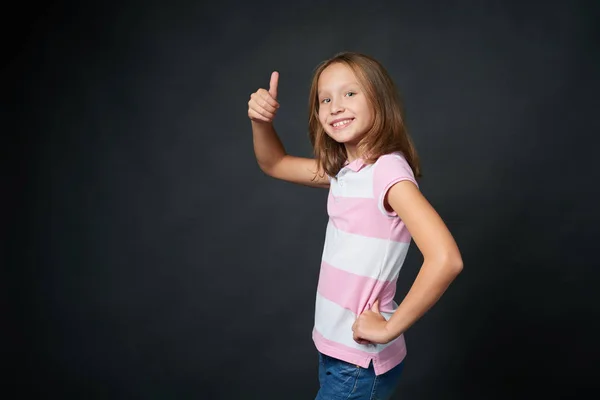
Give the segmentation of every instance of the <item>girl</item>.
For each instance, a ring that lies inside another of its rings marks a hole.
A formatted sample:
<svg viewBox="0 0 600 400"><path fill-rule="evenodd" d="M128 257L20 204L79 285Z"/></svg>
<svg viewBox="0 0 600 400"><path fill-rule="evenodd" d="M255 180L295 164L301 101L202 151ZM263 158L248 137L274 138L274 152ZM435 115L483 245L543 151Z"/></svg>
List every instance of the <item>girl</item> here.
<svg viewBox="0 0 600 400"><path fill-rule="evenodd" d="M345 52L321 63L314 72L309 99L309 135L314 151L315 159L298 157L287 154L273 127L273 120L279 107L277 99L278 72L272 72L269 90L260 89L250 96L248 112L252 127L254 150L260 168L269 176L299 184L329 189L327 208L329 216L316 295L315 320L312 337L319 354L319 390L315 399L389 399L397 386L406 353L404 332L432 307L463 268L461 255L453 238L441 218L421 193L416 179L420 176L419 158L405 127L398 93L390 76L379 62L364 54ZM424 262L410 290L399 306L394 301L397 278L412 239L423 254Z"/></svg>

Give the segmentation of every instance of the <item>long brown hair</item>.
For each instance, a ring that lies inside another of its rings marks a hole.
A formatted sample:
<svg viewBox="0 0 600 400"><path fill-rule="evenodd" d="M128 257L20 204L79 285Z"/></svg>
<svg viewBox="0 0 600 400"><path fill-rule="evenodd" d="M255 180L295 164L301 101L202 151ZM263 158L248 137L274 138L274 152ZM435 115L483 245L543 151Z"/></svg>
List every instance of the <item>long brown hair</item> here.
<svg viewBox="0 0 600 400"><path fill-rule="evenodd" d="M354 52L343 52L337 54L333 57L320 63L314 71L311 85L309 101L309 137L320 169L330 176L334 178L347 160L347 156L344 144L335 141L326 133L319 120L318 81L321 74L327 67L335 63L341 63L351 68L366 94L368 102L373 109L374 115L374 121L372 126L358 145L365 163L370 164L374 163L380 156L394 152L401 152L407 161L416 177L420 177L421 173L419 159L415 148L405 126L402 106L397 88L385 68L375 59L367 55Z"/></svg>

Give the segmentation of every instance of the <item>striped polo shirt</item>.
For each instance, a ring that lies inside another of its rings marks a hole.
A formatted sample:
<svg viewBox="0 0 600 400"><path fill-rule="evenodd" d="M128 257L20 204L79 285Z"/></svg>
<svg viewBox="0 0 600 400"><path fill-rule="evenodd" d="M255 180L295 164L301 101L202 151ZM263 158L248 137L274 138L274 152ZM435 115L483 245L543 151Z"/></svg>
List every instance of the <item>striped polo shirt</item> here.
<svg viewBox="0 0 600 400"><path fill-rule="evenodd" d="M330 188L327 202L328 220L317 290L315 309L315 322L312 335L317 350L324 354L366 368L372 360L376 375L385 373L401 362L406 354L404 334L384 345L360 345L353 340L352 326L358 316L378 299L380 300L380 311L387 320L399 305L394 300L397 279L411 242L411 236L398 214L385 210L383 202L385 194L393 184L407 179L418 186L410 166L400 152L382 156L373 164L368 165L359 159L345 165L339 172L336 179L330 179Z"/></svg>

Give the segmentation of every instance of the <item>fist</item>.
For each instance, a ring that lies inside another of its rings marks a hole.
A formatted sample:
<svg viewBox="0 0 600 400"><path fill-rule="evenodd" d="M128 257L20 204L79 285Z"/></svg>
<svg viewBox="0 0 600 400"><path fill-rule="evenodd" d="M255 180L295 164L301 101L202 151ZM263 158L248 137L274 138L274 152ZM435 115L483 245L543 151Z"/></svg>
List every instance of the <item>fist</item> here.
<svg viewBox="0 0 600 400"><path fill-rule="evenodd" d="M392 336L387 327L387 321L379 310L379 299L377 299L373 305L373 307L364 311L358 317L352 326L353 338L358 344L385 344L392 340Z"/></svg>
<svg viewBox="0 0 600 400"><path fill-rule="evenodd" d="M262 88L251 94L248 104L248 117L253 121L272 123L280 103L277 102L277 88L279 76L278 72L274 71L271 75L270 83L268 91Z"/></svg>

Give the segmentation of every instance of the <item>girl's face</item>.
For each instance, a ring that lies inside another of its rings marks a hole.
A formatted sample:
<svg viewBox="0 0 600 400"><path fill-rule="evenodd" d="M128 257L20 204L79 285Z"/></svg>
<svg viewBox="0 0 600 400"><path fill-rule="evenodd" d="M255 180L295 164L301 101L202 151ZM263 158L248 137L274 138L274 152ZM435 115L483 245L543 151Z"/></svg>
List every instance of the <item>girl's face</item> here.
<svg viewBox="0 0 600 400"><path fill-rule="evenodd" d="M373 124L374 114L364 91L353 72L349 67L341 63L334 63L321 72L318 82L319 120L327 134L334 140L347 146L356 146Z"/></svg>

